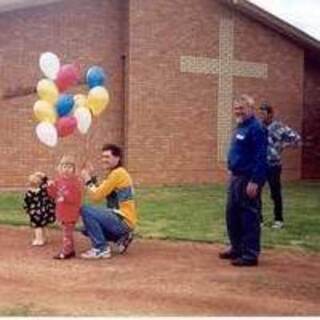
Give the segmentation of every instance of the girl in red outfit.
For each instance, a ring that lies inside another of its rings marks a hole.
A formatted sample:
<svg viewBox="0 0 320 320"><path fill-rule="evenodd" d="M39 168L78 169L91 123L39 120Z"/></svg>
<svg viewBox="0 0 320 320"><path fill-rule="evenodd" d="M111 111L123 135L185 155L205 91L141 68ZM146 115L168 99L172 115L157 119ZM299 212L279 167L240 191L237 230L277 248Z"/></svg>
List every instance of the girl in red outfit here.
<svg viewBox="0 0 320 320"><path fill-rule="evenodd" d="M76 168L75 159L71 156L63 156L58 167L58 175L54 181L48 181L48 195L55 199L56 205L56 216L62 228L62 233L63 237L62 244L62 249L58 254L54 256L54 259L67 259L75 257L75 253L73 235L76 223L79 217L82 198L82 184L80 179L76 175Z"/></svg>

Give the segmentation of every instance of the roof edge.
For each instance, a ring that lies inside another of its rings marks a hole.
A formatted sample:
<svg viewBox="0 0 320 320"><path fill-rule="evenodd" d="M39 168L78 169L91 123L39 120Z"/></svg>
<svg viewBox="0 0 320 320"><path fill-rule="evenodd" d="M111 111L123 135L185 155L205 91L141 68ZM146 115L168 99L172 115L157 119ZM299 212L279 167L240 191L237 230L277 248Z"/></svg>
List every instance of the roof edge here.
<svg viewBox="0 0 320 320"><path fill-rule="evenodd" d="M320 41L316 39L289 23L279 18L258 6L252 3L247 0L218 0L221 2L247 15L283 35L298 43L304 47L313 51L315 50L320 52Z"/></svg>
<svg viewBox="0 0 320 320"><path fill-rule="evenodd" d="M45 5L53 3L63 1L61 0L13 0L3 0L1 1L0 2L0 13L4 12L8 12L16 10L21 9L32 7Z"/></svg>

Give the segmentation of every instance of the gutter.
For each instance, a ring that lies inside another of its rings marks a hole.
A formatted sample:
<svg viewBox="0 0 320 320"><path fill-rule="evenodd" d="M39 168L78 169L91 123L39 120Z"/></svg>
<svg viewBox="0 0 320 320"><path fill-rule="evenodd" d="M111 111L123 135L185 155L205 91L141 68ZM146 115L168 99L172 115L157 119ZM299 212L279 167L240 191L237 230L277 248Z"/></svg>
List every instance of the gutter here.
<svg viewBox="0 0 320 320"><path fill-rule="evenodd" d="M26 8L40 6L58 2L60 2L63 0L0 0L0 13L4 12L8 12Z"/></svg>

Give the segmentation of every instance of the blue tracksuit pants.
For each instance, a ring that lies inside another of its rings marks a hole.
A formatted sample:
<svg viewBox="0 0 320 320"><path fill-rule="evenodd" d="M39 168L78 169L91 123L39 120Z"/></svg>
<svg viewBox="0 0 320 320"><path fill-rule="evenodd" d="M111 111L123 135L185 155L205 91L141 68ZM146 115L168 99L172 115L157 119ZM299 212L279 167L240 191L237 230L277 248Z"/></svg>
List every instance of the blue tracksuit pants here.
<svg viewBox="0 0 320 320"><path fill-rule="evenodd" d="M231 249L237 256L241 256L243 259L252 260L258 259L260 251L260 235L261 231L260 224L260 202L261 192L259 191L258 196L253 199L249 198L246 193L246 189L249 179L244 176L231 176L230 182L228 188L228 194L226 212L227 229L232 248Z"/></svg>

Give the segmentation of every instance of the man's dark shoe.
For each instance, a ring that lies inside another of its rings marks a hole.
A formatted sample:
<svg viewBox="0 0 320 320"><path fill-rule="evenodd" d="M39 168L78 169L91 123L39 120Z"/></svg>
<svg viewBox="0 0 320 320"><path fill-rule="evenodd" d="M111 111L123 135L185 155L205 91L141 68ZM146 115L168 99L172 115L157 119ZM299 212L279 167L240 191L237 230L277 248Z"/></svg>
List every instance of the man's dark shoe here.
<svg viewBox="0 0 320 320"><path fill-rule="evenodd" d="M240 257L236 259L231 261L231 263L233 266L244 267L248 266L248 267L252 266L256 266L258 265L258 261L257 259L247 260L249 259L244 259Z"/></svg>
<svg viewBox="0 0 320 320"><path fill-rule="evenodd" d="M83 227L79 230L82 234L83 235L87 237L89 236L87 230Z"/></svg>
<svg viewBox="0 0 320 320"><path fill-rule="evenodd" d="M120 254L124 254L127 250L130 244L133 240L133 238L134 236L132 231L129 231L126 235L119 239L116 243L117 248L116 251Z"/></svg>
<svg viewBox="0 0 320 320"><path fill-rule="evenodd" d="M226 250L228 251L220 252L219 254L219 258L222 259L226 259L230 260L237 259L239 256L240 255L230 250Z"/></svg>

